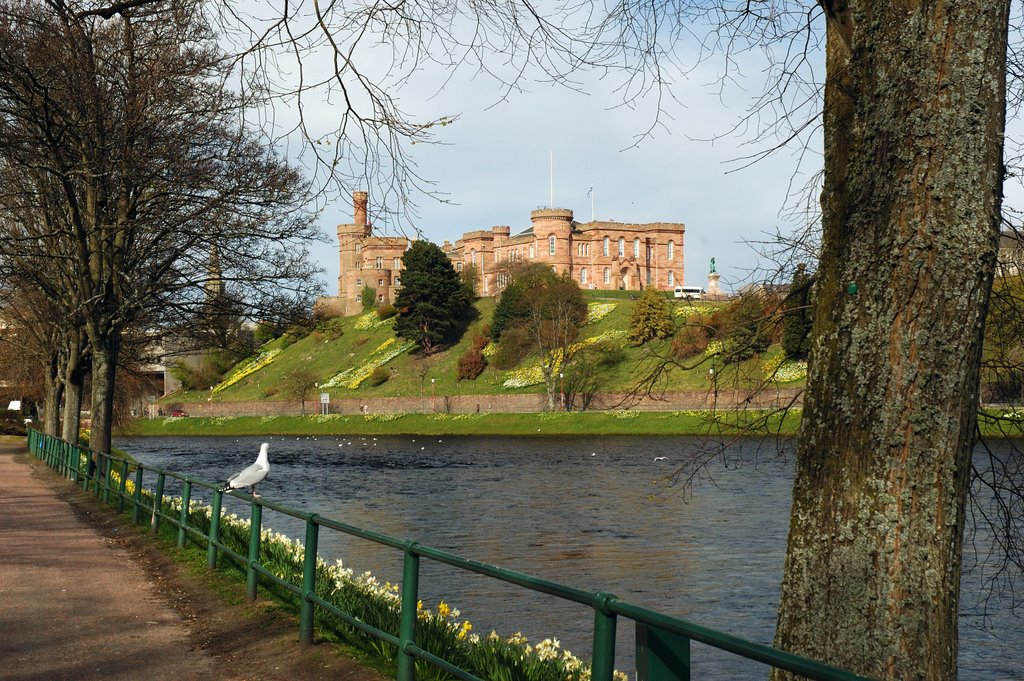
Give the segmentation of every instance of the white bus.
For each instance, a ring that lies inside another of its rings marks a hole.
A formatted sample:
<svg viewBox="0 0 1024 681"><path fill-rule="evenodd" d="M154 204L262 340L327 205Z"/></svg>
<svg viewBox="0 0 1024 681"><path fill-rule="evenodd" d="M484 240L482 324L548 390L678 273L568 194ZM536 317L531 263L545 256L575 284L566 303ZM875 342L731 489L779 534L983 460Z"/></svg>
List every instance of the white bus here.
<svg viewBox="0 0 1024 681"><path fill-rule="evenodd" d="M704 288L693 286L676 286L674 289L674 298L701 299L705 292Z"/></svg>

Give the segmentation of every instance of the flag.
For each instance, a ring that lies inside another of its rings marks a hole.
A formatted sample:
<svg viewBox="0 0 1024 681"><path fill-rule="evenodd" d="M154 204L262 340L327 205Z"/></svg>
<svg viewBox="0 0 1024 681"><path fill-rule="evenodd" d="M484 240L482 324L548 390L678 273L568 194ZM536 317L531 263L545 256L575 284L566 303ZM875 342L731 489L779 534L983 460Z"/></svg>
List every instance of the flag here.
<svg viewBox="0 0 1024 681"><path fill-rule="evenodd" d="M591 196L593 189L592 184L588 190L587 195L588 197Z"/></svg>

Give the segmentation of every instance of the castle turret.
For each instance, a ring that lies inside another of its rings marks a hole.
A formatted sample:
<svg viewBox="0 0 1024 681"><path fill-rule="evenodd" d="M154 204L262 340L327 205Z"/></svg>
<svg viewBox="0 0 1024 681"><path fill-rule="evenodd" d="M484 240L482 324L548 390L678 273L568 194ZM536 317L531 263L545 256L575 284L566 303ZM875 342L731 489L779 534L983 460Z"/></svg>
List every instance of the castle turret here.
<svg viewBox="0 0 1024 681"><path fill-rule="evenodd" d="M574 275L572 248L573 213L571 209L557 208L542 208L531 211L531 219L533 226L533 232L539 253L543 255L544 260L550 263L559 274L566 273L570 276Z"/></svg>

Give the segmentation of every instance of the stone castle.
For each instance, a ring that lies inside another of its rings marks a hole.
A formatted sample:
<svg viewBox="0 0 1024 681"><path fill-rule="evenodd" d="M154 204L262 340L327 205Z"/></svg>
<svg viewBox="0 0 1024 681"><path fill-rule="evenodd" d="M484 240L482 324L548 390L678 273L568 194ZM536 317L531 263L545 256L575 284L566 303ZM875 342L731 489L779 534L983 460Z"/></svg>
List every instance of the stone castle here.
<svg viewBox="0 0 1024 681"><path fill-rule="evenodd" d="M477 293L483 296L498 295L505 285L509 265L520 262L538 262L550 265L555 272L567 274L584 289L639 290L649 287L668 291L684 283L683 252L684 224L663 222L640 224L606 221L576 222L572 210L561 208L541 208L531 212L531 227L513 235L509 226L498 226L466 233L453 244L446 240L441 247L459 272L471 266L478 272ZM351 315L360 312L362 291L367 286L374 288L378 304L392 302L401 283L402 256L411 243L408 238L375 236L367 218L367 192L353 192L354 212L353 223L338 225L339 259L338 296L318 300L318 308L329 314Z"/></svg>

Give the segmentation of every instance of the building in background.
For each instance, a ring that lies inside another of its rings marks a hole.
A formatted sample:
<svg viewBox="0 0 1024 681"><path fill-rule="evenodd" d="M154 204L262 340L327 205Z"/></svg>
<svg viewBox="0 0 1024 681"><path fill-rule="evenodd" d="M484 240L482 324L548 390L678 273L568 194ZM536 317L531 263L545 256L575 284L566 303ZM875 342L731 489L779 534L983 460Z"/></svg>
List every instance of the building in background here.
<svg viewBox="0 0 1024 681"><path fill-rule="evenodd" d="M509 226L498 226L466 233L453 244L445 240L442 248L459 272L472 265L478 274L477 293L483 296L497 295L504 288L510 267L518 263L538 262L551 266L556 273L569 275L584 289L619 290L641 290L649 287L669 291L684 282L683 245L685 225L665 222L640 224L605 221L577 222L569 208L540 208L531 212L531 227L514 234ZM374 236L367 218L367 193L353 192L354 222L337 226L339 246L338 296L318 300L318 308L323 314L350 315L360 312L362 291L367 286L373 287L378 305L392 301L401 282L402 256L411 243L407 238Z"/></svg>

